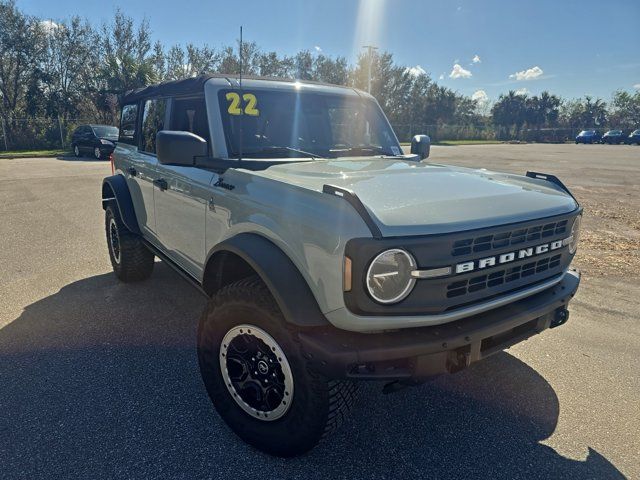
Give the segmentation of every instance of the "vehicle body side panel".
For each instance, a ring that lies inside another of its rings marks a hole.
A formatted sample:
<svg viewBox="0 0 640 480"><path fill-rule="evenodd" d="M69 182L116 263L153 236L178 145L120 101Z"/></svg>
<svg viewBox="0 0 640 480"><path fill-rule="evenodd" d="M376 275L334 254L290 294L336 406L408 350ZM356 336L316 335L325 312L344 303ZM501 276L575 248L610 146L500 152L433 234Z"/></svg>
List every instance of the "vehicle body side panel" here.
<svg viewBox="0 0 640 480"><path fill-rule="evenodd" d="M114 167L126 178L139 225L141 231L155 239L156 233L153 182L157 174L157 159L153 156L138 152L137 147L123 143L119 143L114 153Z"/></svg>
<svg viewBox="0 0 640 480"><path fill-rule="evenodd" d="M343 257L346 241L355 236L369 237L370 233L366 225L353 208L341 198L307 190L280 182L260 177L241 170L229 170L223 177L225 184L232 186L232 191L222 187L214 187L215 210L207 209L207 223L206 250L211 251L219 242L242 233L253 233L264 236L283 251L292 261L307 282L323 313L343 307Z"/></svg>
<svg viewBox="0 0 640 480"><path fill-rule="evenodd" d="M204 268L205 254L206 211L208 202L211 196L211 181L214 176L212 172L197 168L181 166L165 165L158 165L158 179L166 180L167 190L161 190L158 186L154 186L155 211L157 234L163 249L170 258L194 277L200 278Z"/></svg>

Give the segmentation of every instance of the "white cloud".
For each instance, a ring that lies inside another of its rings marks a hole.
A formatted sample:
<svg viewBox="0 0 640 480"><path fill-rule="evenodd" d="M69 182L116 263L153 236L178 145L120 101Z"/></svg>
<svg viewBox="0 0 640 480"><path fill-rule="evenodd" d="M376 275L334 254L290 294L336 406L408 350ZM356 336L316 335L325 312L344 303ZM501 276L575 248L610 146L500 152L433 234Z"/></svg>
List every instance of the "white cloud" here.
<svg viewBox="0 0 640 480"><path fill-rule="evenodd" d="M442 73L439 77L439 80L444 80L445 76L444 72L443 75Z"/></svg>
<svg viewBox="0 0 640 480"><path fill-rule="evenodd" d="M539 79L543 75L543 71L538 65L533 67L526 70L520 71L513 74L509 75L509 78L514 78L519 81Z"/></svg>
<svg viewBox="0 0 640 480"><path fill-rule="evenodd" d="M479 105L480 104L486 104L489 100L489 98L487 94L484 90L478 90L472 94L471 99L477 101Z"/></svg>
<svg viewBox="0 0 640 480"><path fill-rule="evenodd" d="M474 64L479 63L481 63L481 59L480 59L479 55L476 54L473 58L472 61Z"/></svg>
<svg viewBox="0 0 640 480"><path fill-rule="evenodd" d="M516 95L522 96L527 95L530 93L528 89L524 87L523 88L517 89L515 92Z"/></svg>
<svg viewBox="0 0 640 480"><path fill-rule="evenodd" d="M640 91L640 83L636 83L638 84L634 84L633 87L635 89L639 89Z"/></svg>
<svg viewBox="0 0 640 480"><path fill-rule="evenodd" d="M315 47L314 45L314 50L315 48L316 52L320 53L322 52L322 48L320 46L316 45Z"/></svg>
<svg viewBox="0 0 640 480"><path fill-rule="evenodd" d="M56 23L50 20L42 20L41 22L40 20L40 25L46 34L49 35L53 34L60 26Z"/></svg>
<svg viewBox="0 0 640 480"><path fill-rule="evenodd" d="M416 66L408 68L406 70L409 74L415 77L426 74L426 71L420 65L416 65Z"/></svg>
<svg viewBox="0 0 640 480"><path fill-rule="evenodd" d="M465 69L460 65L457 63L453 65L453 69L449 75L449 77L453 79L462 78L469 78L473 75L472 74L471 72Z"/></svg>

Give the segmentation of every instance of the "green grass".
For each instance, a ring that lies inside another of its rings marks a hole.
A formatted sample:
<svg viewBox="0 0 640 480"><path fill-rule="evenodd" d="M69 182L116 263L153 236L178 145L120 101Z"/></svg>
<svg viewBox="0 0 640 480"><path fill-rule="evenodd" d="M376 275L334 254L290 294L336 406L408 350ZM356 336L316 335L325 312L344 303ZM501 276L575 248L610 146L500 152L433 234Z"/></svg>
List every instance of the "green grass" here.
<svg viewBox="0 0 640 480"><path fill-rule="evenodd" d="M70 152L66 150L58 149L51 149L47 150L30 150L8 151L4 151L0 150L0 158L19 158L42 157L53 157L61 155L69 154Z"/></svg>
<svg viewBox="0 0 640 480"><path fill-rule="evenodd" d="M494 144L499 144L504 142L496 140L447 140L445 141L435 141L431 144L436 145L450 146L461 145L471 145ZM401 145L404 146L410 146L410 142L402 142Z"/></svg>

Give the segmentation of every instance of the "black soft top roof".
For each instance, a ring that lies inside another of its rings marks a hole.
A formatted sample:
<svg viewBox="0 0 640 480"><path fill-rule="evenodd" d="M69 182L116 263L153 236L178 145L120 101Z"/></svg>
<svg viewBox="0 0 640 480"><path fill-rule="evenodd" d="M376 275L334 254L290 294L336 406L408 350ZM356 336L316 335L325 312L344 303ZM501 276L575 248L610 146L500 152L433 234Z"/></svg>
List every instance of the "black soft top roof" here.
<svg viewBox="0 0 640 480"><path fill-rule="evenodd" d="M168 96L198 94L204 93L204 85L210 78L226 78L230 83L237 83L237 74L207 74L195 77L172 81L170 81L133 90L127 91L122 98L122 105L135 102L145 98L163 96ZM242 77L248 80L261 80L291 83L298 81L294 79L269 77L261 76L247 75ZM323 82L305 80L301 83L310 84L321 85L325 86L352 89L348 87L330 84Z"/></svg>
<svg viewBox="0 0 640 480"><path fill-rule="evenodd" d="M158 84L132 90L125 93L122 100L122 104L136 102L144 98L159 96L166 96L203 93L204 85L209 79L218 75L201 75L201 76L179 80L165 82Z"/></svg>

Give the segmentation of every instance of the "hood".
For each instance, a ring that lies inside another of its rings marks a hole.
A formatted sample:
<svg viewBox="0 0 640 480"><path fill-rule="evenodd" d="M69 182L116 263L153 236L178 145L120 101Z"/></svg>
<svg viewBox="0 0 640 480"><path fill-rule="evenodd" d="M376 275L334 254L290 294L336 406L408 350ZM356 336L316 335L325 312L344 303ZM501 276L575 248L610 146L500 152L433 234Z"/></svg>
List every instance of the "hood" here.
<svg viewBox="0 0 640 480"><path fill-rule="evenodd" d="M360 158L354 159L337 159L276 165L255 174L321 192L324 184L338 186L355 192L385 236L421 235L454 232L531 220L572 212L578 207L573 198L555 185L542 180L490 171L425 163L405 158L391 157Z"/></svg>

